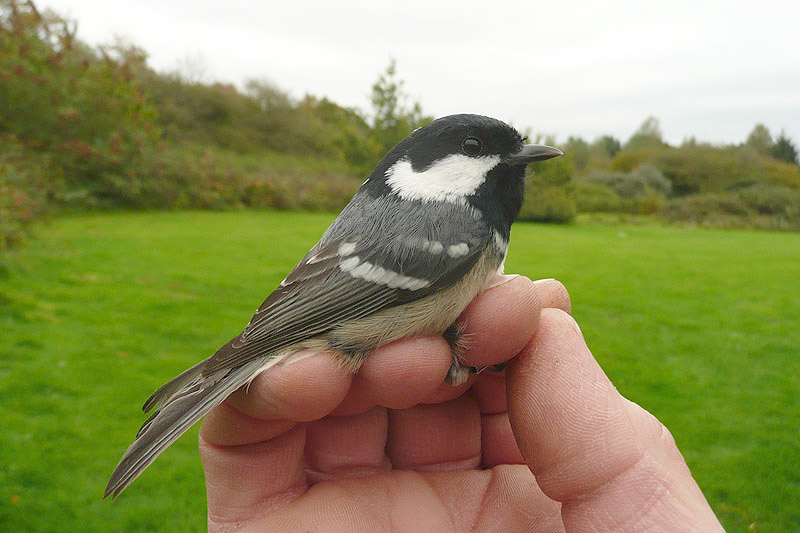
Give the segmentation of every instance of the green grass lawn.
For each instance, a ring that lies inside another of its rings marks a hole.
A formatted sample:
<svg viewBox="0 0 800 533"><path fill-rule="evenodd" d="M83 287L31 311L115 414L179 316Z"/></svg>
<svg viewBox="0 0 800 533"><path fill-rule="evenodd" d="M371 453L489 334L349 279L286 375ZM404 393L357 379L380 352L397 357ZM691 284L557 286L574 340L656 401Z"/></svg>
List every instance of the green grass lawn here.
<svg viewBox="0 0 800 533"><path fill-rule="evenodd" d="M100 500L108 476L144 418L138 407L155 387L213 351L243 327L253 311L333 219L331 215L264 212L161 212L92 215L61 218L38 230L38 238L5 259L0 288L0 529L83 531L199 530L205 527L204 481L196 448L196 429L177 442L115 502ZM670 428L701 487L728 531L787 531L800 529L800 288L800 234L667 228L652 226L597 226L583 223L575 226L516 225L506 271L561 279L571 291L574 312L593 352L622 393L654 413Z"/></svg>

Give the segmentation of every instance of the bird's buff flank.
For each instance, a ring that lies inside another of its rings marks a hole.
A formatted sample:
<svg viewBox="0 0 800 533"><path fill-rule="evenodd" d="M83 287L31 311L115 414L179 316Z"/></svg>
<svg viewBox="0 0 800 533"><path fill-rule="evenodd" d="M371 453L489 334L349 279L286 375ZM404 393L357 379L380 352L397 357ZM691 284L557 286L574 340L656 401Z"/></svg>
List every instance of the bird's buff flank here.
<svg viewBox="0 0 800 533"><path fill-rule="evenodd" d="M463 114L444 117L414 131L383 158L330 227L258 309L244 330L212 355L157 389L144 404L145 412L155 409L115 468L104 495L117 497L157 456L206 413L256 376L305 347L331 352L354 373L374 348L408 335L443 334L452 348L453 360L446 379L450 384L462 384L474 369L462 365L459 315L502 266L508 249L510 229L522 205L526 164L562 155L557 148L526 143L516 130L501 121L484 116Z"/></svg>

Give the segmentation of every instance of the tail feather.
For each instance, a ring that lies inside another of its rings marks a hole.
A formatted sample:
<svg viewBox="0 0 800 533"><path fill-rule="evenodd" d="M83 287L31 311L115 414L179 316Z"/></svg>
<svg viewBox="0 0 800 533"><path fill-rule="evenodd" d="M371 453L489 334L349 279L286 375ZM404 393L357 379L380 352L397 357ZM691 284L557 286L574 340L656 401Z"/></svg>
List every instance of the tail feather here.
<svg viewBox="0 0 800 533"><path fill-rule="evenodd" d="M142 408L143 412L150 412L156 405L165 403L180 390L185 388L199 377L203 370L208 359L205 359L196 365L188 369L160 387L147 399Z"/></svg>
<svg viewBox="0 0 800 533"><path fill-rule="evenodd" d="M156 457L209 411L219 404L230 394L253 378L255 374L268 364L270 357L264 356L230 370L223 377L215 379L203 378L199 376L202 366L198 365L186 371L159 389L144 406L153 407L157 402L151 400L156 397L162 404L154 414L147 420L139 431L135 440L125 453L113 472L106 488L104 498L111 496L115 498L140 475L142 471L154 461ZM181 383L180 387L173 386L173 381ZM277 358L270 363L277 363Z"/></svg>

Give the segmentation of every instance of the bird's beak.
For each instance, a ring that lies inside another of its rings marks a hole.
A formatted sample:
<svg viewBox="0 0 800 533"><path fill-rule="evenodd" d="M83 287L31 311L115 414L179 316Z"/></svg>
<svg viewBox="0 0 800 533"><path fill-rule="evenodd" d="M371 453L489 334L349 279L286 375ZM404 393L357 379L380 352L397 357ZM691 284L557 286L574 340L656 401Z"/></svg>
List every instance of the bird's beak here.
<svg viewBox="0 0 800 533"><path fill-rule="evenodd" d="M524 165L536 161L542 161L563 155L562 151L556 148L544 145L530 144L524 144L520 150L512 154L506 158L505 162L511 165Z"/></svg>

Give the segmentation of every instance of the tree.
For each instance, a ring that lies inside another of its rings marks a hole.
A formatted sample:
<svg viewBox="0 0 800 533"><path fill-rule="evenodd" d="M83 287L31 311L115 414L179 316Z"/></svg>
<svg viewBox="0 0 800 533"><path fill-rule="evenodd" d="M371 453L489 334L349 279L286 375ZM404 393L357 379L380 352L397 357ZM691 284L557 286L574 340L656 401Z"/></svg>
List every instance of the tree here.
<svg viewBox="0 0 800 533"><path fill-rule="evenodd" d="M519 216L519 220L563 223L570 222L576 214L575 202L570 196L573 173L573 162L566 157L558 157L529 166L527 170L528 176L525 185L525 197ZM533 142L557 147L556 139L552 136L536 135ZM579 144L584 141L571 137L572 144ZM569 147L564 153L569 154Z"/></svg>
<svg viewBox="0 0 800 533"><path fill-rule="evenodd" d="M748 136L745 144L753 149L762 156L769 156L775 144L769 131L763 124L757 124Z"/></svg>
<svg viewBox="0 0 800 533"><path fill-rule="evenodd" d="M658 119L654 116L650 116L644 121L635 134L640 136L651 137L661 140L662 138L662 133L660 127L660 123Z"/></svg>
<svg viewBox="0 0 800 533"><path fill-rule="evenodd" d="M138 205L142 203L143 184L152 175L152 160L158 149L159 132L155 122L156 113L135 75L144 68L146 56L142 50L119 41L113 45L94 50L75 38L75 24L49 11L39 12L32 1L1 0L0 8L0 136L9 136L29 151L47 159L52 167L40 189L48 188L48 196L65 198L68 202L84 202L89 205ZM71 188L70 195L60 194L63 188Z"/></svg>
<svg viewBox="0 0 800 533"><path fill-rule="evenodd" d="M602 148L608 156L609 158L613 158L621 149L621 144L619 140L610 135L604 135L595 140L594 145Z"/></svg>
<svg viewBox="0 0 800 533"><path fill-rule="evenodd" d="M371 96L372 110L371 122L376 140L383 152L387 151L418 127L431 121L430 117L423 116L420 103L415 100L411 105L407 104L409 97L403 91L404 82L398 79L396 73L396 61L392 58L385 72L379 75L378 80L373 84Z"/></svg>
<svg viewBox="0 0 800 533"><path fill-rule="evenodd" d="M245 94L254 100L260 110L255 116L250 116L248 122L255 123L256 129L264 134L264 144L274 149L288 150L293 148L292 142L298 141L301 136L294 134L299 128L297 122L300 118L297 112L297 107L287 93L281 90L277 85L266 79L248 79L245 83ZM291 141L286 137L292 137Z"/></svg>
<svg viewBox="0 0 800 533"><path fill-rule="evenodd" d="M774 158L791 163L798 164L798 152L791 140L783 130L775 142L770 152Z"/></svg>
<svg viewBox="0 0 800 533"><path fill-rule="evenodd" d="M288 94L280 89L276 84L266 79L260 79L250 78L245 83L245 90L246 94L255 100L263 111L268 112L282 112L292 107L292 102Z"/></svg>
<svg viewBox="0 0 800 533"><path fill-rule="evenodd" d="M656 117L649 116L642 124L626 143L625 149L635 149L651 147L660 147L665 145L662 139L662 134L659 121Z"/></svg>
<svg viewBox="0 0 800 533"><path fill-rule="evenodd" d="M573 168L578 172L582 171L586 168L590 161L591 155L591 147L586 141L579 137L570 136L562 148L565 154L565 157L571 160Z"/></svg>

